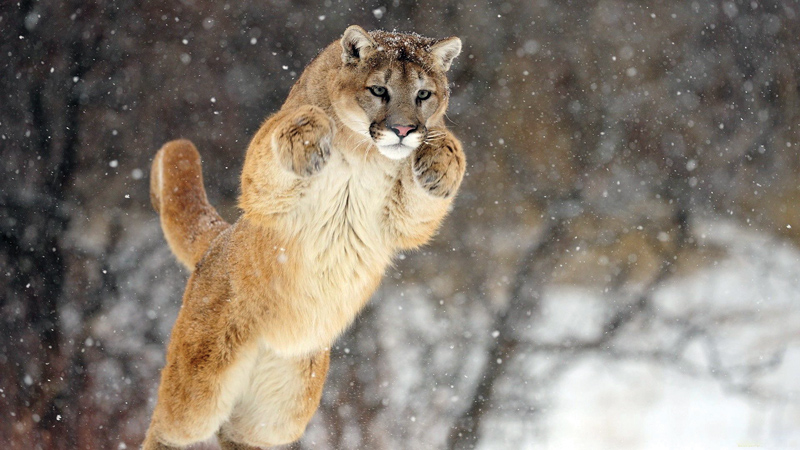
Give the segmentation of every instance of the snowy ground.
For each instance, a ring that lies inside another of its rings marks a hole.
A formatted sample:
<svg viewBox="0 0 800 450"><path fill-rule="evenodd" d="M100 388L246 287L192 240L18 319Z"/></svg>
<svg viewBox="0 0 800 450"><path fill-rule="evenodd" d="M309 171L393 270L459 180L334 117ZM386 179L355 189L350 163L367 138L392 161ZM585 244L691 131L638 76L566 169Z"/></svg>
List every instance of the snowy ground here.
<svg viewBox="0 0 800 450"><path fill-rule="evenodd" d="M725 247L730 255L713 266L658 289L653 296L654 319L631 326L608 348L572 357L552 375L547 388L532 396L534 412L496 412L486 424L481 449L521 448L530 449L703 449L755 447L777 449L800 448L800 252L784 242L725 224L706 224L699 230L706 240ZM536 334L572 334L584 339L591 331L601 299L572 287L554 287L546 295L544 311L547 331L540 329ZM564 355L534 355L532 365L554 358L564 358Z"/></svg>

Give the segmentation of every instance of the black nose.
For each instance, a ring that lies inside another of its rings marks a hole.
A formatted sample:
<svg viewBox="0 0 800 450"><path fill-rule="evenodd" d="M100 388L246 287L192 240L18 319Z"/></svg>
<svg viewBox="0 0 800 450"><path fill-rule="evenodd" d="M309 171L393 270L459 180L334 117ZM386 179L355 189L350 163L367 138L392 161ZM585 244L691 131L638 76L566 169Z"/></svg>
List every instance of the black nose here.
<svg viewBox="0 0 800 450"><path fill-rule="evenodd" d="M400 125L395 124L390 126L391 130L397 135L402 138L407 136L410 133L416 130L417 128L416 126Z"/></svg>

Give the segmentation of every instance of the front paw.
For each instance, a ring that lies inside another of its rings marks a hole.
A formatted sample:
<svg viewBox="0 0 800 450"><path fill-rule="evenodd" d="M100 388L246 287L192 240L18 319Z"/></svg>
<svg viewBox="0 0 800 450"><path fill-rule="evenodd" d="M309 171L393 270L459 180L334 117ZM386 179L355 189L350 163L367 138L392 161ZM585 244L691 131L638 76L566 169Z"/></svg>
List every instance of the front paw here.
<svg viewBox="0 0 800 450"><path fill-rule="evenodd" d="M465 158L459 142L449 137L445 137L430 143L423 143L415 152L413 162L413 173L420 186L432 195L445 198L452 196L458 188L462 179L465 168Z"/></svg>
<svg viewBox="0 0 800 450"><path fill-rule="evenodd" d="M323 110L315 106L307 106L299 109L289 116L284 118L276 130L274 137L274 142L278 155L285 166L299 176L308 176L318 173L325 165L330 157L333 137L335 126L332 120L325 114Z"/></svg>

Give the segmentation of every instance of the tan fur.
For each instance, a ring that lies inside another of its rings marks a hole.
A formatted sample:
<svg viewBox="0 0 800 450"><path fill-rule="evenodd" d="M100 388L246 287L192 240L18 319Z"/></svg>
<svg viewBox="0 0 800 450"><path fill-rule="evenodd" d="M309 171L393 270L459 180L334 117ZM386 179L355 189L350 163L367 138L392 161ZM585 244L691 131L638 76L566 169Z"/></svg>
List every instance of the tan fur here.
<svg viewBox="0 0 800 450"><path fill-rule="evenodd" d="M218 435L224 449L241 449L289 443L298 439L318 406L329 363L329 347L369 300L396 251L421 246L431 238L449 209L464 173L465 159L460 143L442 124L449 94L445 72L461 47L457 38L438 41L414 35L367 31L350 26L340 42L333 43L312 62L295 85L281 110L266 121L250 143L243 170L240 205L244 215L233 225L226 224L207 201L201 178L199 156L189 141L170 141L157 153L151 173L151 196L168 242L179 260L192 271L168 348L156 405L144 449L178 448ZM392 96L375 96L377 82Z"/></svg>

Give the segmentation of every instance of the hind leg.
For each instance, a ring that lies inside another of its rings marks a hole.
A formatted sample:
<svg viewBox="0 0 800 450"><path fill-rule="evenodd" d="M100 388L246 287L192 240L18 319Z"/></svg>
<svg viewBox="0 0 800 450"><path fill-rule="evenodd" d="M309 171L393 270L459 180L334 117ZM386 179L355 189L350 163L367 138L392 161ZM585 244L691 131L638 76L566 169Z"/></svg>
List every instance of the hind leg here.
<svg viewBox="0 0 800 450"><path fill-rule="evenodd" d="M210 248L205 260L190 277L179 314L173 329L167 354L167 363L162 371L157 402L148 434L149 441L176 447L184 446L212 438L223 423L228 420L233 408L247 388L258 353L258 347L252 335L252 325L247 317L238 317L230 311L240 306L232 296L225 273L216 269L225 259L224 244Z"/></svg>
<svg viewBox="0 0 800 450"><path fill-rule="evenodd" d="M217 376L205 376L197 373L177 375L174 364L168 364L163 371L158 400L143 448L147 450L170 450L177 449L212 438L223 423L228 420L234 406L246 387L246 381L252 369L255 351L242 350L237 360Z"/></svg>
<svg viewBox="0 0 800 450"><path fill-rule="evenodd" d="M222 426L222 433L229 441L243 443L249 446L266 447L292 443L301 437L309 421L318 407L329 365L329 351L323 351L311 357L289 358L279 357L269 349L262 347L252 374L249 386L234 410L229 421ZM245 450L255 447L240 447Z"/></svg>

